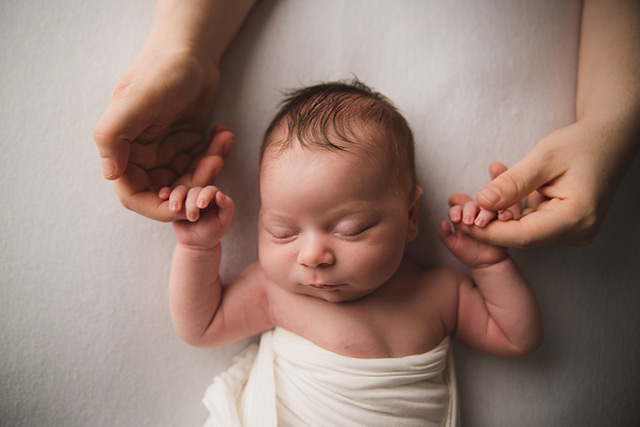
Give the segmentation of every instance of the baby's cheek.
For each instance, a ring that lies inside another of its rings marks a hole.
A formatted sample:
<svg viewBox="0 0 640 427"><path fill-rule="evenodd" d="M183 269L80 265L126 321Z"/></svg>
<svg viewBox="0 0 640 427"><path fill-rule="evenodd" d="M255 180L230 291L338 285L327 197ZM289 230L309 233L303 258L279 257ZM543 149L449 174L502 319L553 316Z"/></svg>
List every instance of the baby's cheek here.
<svg viewBox="0 0 640 427"><path fill-rule="evenodd" d="M367 251L363 251L358 254L357 258L358 269L363 276L368 276L369 280L382 283L386 282L397 270L402 260L402 251L398 251L388 247L372 247Z"/></svg>
<svg viewBox="0 0 640 427"><path fill-rule="evenodd" d="M277 248L269 247L259 247L259 261L262 268L266 275L273 281L279 284L282 283L284 277L286 277L287 269L283 262L282 257L283 256Z"/></svg>

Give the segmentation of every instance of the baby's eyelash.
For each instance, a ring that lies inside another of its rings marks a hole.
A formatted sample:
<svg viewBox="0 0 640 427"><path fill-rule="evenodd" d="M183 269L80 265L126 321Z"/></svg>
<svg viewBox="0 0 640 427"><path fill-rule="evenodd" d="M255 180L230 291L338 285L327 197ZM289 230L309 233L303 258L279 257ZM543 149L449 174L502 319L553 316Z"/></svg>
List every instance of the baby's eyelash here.
<svg viewBox="0 0 640 427"><path fill-rule="evenodd" d="M334 231L336 232L332 233L338 237L352 238L361 236L364 233L372 227L368 226L362 226L364 227L359 227L352 229L354 230L350 230Z"/></svg>
<svg viewBox="0 0 640 427"><path fill-rule="evenodd" d="M298 233L294 231L284 231L280 232L269 232L273 241L280 243L285 243L294 240L298 235Z"/></svg>

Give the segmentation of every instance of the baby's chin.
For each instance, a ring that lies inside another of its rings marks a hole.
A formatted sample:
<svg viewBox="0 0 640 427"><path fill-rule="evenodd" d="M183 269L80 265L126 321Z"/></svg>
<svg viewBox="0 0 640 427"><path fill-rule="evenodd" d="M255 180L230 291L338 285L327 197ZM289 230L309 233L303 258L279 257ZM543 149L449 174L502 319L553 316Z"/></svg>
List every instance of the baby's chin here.
<svg viewBox="0 0 640 427"><path fill-rule="evenodd" d="M296 293L309 296L332 303L337 303L353 301L361 298L375 291L377 289L372 289L364 291L362 290L357 291L349 289L348 285L344 285L326 288L319 287L315 288L307 285L299 285L294 290Z"/></svg>

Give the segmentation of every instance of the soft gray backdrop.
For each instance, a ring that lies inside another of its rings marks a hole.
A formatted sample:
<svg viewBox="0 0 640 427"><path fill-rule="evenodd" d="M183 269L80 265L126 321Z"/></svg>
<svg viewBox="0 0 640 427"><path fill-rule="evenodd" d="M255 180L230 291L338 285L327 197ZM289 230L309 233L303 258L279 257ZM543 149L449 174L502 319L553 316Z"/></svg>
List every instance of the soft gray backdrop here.
<svg viewBox="0 0 640 427"><path fill-rule="evenodd" d="M168 225L150 221L121 208L109 183L103 180L90 132L108 103L113 86L141 49L153 20L154 1L4 0L0 3L0 180L2 187L0 234L0 424L4 426L200 426L207 414L199 399L212 378L245 343L214 350L191 349L174 336L168 310L166 284L174 237ZM420 240L409 248L410 256L423 263L455 263L435 238L438 222L446 216L448 195L461 191L473 193L487 180L486 167L495 158L512 165L543 136L573 120L580 1L313 1L260 1L229 51L223 65L223 77L212 123L223 122L236 132L238 142L218 182L236 201L239 211L225 242L224 277L234 275L256 255L255 237L257 145L284 89L321 81L356 76L393 99L413 126L418 144L419 177L425 189ZM501 360L457 346L455 352L463 419L465 426L565 426L640 425L636 399L640 395L639 348L640 229L637 216L640 206L640 163L636 158L596 242L589 247L513 252L540 299L546 330L545 344L534 356L520 360Z"/></svg>

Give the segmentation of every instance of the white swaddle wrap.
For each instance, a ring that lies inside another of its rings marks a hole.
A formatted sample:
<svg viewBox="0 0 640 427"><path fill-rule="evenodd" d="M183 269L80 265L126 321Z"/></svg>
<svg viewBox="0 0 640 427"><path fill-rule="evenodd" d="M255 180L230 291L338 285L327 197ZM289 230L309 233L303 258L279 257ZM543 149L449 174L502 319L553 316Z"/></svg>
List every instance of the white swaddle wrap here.
<svg viewBox="0 0 640 427"><path fill-rule="evenodd" d="M296 426L311 425L414 426L458 426L456 389L448 336L435 348L425 353L398 358L365 359L342 356L324 349L305 339L283 329L277 328L262 334L259 348L254 344L248 347L235 358L232 366L214 379L203 400L211 414L205 426Z"/></svg>

